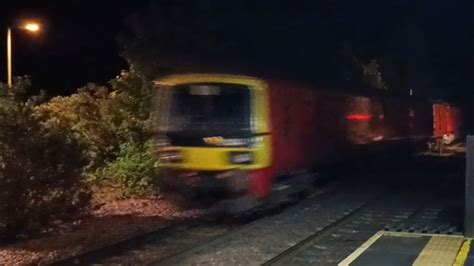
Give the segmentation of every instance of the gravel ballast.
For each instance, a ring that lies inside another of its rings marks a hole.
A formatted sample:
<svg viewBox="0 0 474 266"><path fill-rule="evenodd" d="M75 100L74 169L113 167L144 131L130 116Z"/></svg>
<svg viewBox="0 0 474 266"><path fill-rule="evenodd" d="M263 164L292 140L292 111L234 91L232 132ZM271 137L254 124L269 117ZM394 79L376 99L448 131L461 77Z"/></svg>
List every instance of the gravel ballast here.
<svg viewBox="0 0 474 266"><path fill-rule="evenodd" d="M48 230L40 237L26 240L20 240L15 243L0 247L0 265L9 265L47 264L63 258L70 257L87 251L96 249L150 232L187 219L197 218L202 214L202 210L184 210L163 199L129 199L107 203L97 208L87 215L73 221L64 223L57 221L56 226Z"/></svg>

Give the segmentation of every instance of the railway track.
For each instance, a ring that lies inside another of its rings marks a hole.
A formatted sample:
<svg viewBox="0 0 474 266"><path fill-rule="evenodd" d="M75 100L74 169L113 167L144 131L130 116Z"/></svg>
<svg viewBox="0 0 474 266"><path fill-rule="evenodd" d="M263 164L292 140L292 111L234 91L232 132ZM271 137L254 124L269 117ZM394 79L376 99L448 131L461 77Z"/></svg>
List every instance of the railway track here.
<svg viewBox="0 0 474 266"><path fill-rule="evenodd" d="M144 265L167 257L171 254L173 254L180 250L185 250L223 236L238 228L244 228L246 224L251 223L252 217L241 217L230 222L219 220L212 221L204 220L198 220L176 224L164 227L158 230L100 248L84 252L80 254L53 262L51 265L89 265L93 264L104 265Z"/></svg>
<svg viewBox="0 0 474 266"><path fill-rule="evenodd" d="M261 219L212 240L154 262L152 265L201 264L213 264L217 265L230 264L236 264L251 265L264 263L268 259L304 240L305 236L300 230L304 228L310 232L315 231L319 232L328 231L340 222L350 219L352 215L360 210L365 209L365 205L376 199L378 195L362 193L340 193L336 195L327 195L327 197L315 199L309 199L277 215ZM340 207L339 201L351 203Z"/></svg>
<svg viewBox="0 0 474 266"><path fill-rule="evenodd" d="M407 196L407 200L401 200L393 205L399 195L395 192L390 196L385 196L365 205L321 231L315 233L306 239L262 264L264 265L335 265L349 254L348 251L354 250L367 239L380 230L403 232L439 234L461 234L460 218L462 213L453 214L453 198L443 198L442 185L438 190L412 197Z"/></svg>
<svg viewBox="0 0 474 266"><path fill-rule="evenodd" d="M146 264L169 257L169 254L175 254L210 241L223 236L235 230L240 230L255 221L275 214L281 212L290 205L297 204L299 200L293 198L292 202L283 202L279 204L269 204L268 208L257 209L247 213L231 217L215 217L211 219L207 218L199 219L191 221L187 221L167 226L151 232L105 246L101 248L86 251L74 256L55 261L50 265L88 265L92 264L109 265L141 265ZM325 184L313 191L313 197L320 197L327 193L336 189L338 184L337 182L334 182Z"/></svg>
<svg viewBox="0 0 474 266"><path fill-rule="evenodd" d="M334 232L342 226L348 223L352 219L358 215L362 212L374 201L378 199L378 197L369 201L363 205L347 214L328 226L321 230L316 232L308 237L297 244L286 250L263 264L264 265L284 265L299 253L303 250L305 250L316 242L317 240Z"/></svg>
<svg viewBox="0 0 474 266"><path fill-rule="evenodd" d="M84 251L76 255L59 259L49 264L51 265L78 265L91 264L118 253L133 246L140 245L144 241L149 238L162 238L171 232L185 230L189 230L195 226L197 226L197 222L190 222L188 223L182 223L170 225L153 231L148 233L139 235L134 237L125 239L100 248L89 250Z"/></svg>
<svg viewBox="0 0 474 266"><path fill-rule="evenodd" d="M364 185L356 181L340 184L333 189L303 200L296 205L241 218L229 223L211 223L199 221L192 224L178 225L110 247L71 258L56 265L88 264L115 265L185 265L189 264L198 265L204 264L223 265L295 265L335 265L379 230L457 234L458 226L450 220L452 203L444 198L443 192L447 186L443 184L435 185L436 189L420 189L419 184L394 186L393 182L389 184L374 184L370 181Z"/></svg>
<svg viewBox="0 0 474 266"><path fill-rule="evenodd" d="M433 227L433 222L440 222L439 215L445 207L440 201L432 201L438 195L434 191L407 195L397 190L378 190L371 193L362 192L353 194L349 196L342 194L329 197L320 204L324 209L315 208L319 212L302 216L311 221L299 223L295 220L301 218L302 210L313 204L318 204L310 201L300 204L297 209L289 210L282 215L297 219L286 219L285 223L278 223L285 218L277 216L259 220L245 227L237 229L230 233L154 262L152 265L183 265L192 264L235 265L334 265L343 259L365 241L378 231L386 228L388 224L403 226L424 218L425 227ZM327 201L348 203L352 201L352 206L344 210L337 210L331 213L330 209L336 206ZM451 225L445 223L442 227L447 228ZM301 213L293 216L292 211ZM318 214L324 218L317 219Z"/></svg>
<svg viewBox="0 0 474 266"><path fill-rule="evenodd" d="M420 210L424 208L422 203L416 204L405 202L397 202L392 210L388 211L385 207L393 198L393 194L392 197L382 197L369 202L363 206L320 231L316 232L294 246L286 250L269 260L263 263L263 265L304 265L308 264L325 265L334 265L345 257L351 249L352 251L363 242L378 231L383 229L385 224L390 223L403 223Z"/></svg>
<svg viewBox="0 0 474 266"><path fill-rule="evenodd" d="M397 191L377 191L341 192L335 195L325 194L308 199L271 216L247 218L230 224L197 222L165 228L157 232L86 254L54 264L57 265L90 264L113 265L163 265L210 264L221 265L225 264L276 265L301 264L334 265L379 230L387 229L388 225L407 231L410 224L419 224L422 220L426 223L440 220L436 214L442 213L442 206L432 201L434 194L421 194L414 197L401 198ZM344 203L345 208L339 203Z"/></svg>

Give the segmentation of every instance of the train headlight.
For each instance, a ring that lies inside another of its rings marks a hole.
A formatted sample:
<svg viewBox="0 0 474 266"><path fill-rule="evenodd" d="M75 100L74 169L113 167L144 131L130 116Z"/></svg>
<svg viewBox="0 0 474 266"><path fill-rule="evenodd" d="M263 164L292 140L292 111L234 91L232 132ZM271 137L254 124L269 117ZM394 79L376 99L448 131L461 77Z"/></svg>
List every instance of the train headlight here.
<svg viewBox="0 0 474 266"><path fill-rule="evenodd" d="M252 164L254 160L253 155L251 152L231 152L231 163L234 164Z"/></svg>
<svg viewBox="0 0 474 266"><path fill-rule="evenodd" d="M225 147L251 147L260 146L263 142L263 137L259 136L247 138L226 138L219 136L215 137L207 137L203 138L203 140L207 145Z"/></svg>
<svg viewBox="0 0 474 266"><path fill-rule="evenodd" d="M249 139L249 146L253 147L260 146L263 144L263 137L261 136L255 136L257 137L253 137Z"/></svg>
<svg viewBox="0 0 474 266"><path fill-rule="evenodd" d="M245 138L232 138L230 139L224 139L222 144L220 145L223 146L235 147L240 146L247 146L249 142L249 140Z"/></svg>
<svg viewBox="0 0 474 266"><path fill-rule="evenodd" d="M176 150L173 150L169 151L162 151L159 155L159 161L162 163L180 163L184 160L183 159L181 152Z"/></svg>
<svg viewBox="0 0 474 266"><path fill-rule="evenodd" d="M238 138L224 139L222 144L221 145L221 146L234 147L253 147L258 146L263 143L263 137L257 136L259 137L243 138Z"/></svg>
<svg viewBox="0 0 474 266"><path fill-rule="evenodd" d="M170 140L166 137L160 137L155 139L155 145L158 147L166 147L171 145Z"/></svg>

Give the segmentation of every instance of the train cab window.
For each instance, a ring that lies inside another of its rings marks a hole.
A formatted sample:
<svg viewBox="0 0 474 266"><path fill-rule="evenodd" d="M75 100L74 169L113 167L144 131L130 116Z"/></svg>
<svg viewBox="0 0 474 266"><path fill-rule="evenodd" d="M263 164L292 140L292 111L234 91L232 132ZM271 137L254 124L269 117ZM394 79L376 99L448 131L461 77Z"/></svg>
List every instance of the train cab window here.
<svg viewBox="0 0 474 266"><path fill-rule="evenodd" d="M250 90L247 86L234 84L229 84L213 83L211 84L196 84L182 85L172 88L169 117L168 119L169 127L175 130L196 130L221 129L250 130L250 113L251 95Z"/></svg>

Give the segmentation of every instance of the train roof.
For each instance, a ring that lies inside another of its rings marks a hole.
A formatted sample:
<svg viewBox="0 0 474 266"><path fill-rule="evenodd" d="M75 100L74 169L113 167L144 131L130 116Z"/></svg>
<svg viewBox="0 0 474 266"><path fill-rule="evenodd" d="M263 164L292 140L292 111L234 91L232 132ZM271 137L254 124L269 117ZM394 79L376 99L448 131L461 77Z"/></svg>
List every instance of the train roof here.
<svg viewBox="0 0 474 266"><path fill-rule="evenodd" d="M262 80L257 77L254 77L243 75L221 74L213 73L191 73L187 74L176 74L167 76L162 78L155 81L155 84L180 84L187 83L192 81L201 80L219 79L220 80L242 80L257 81Z"/></svg>
<svg viewBox="0 0 474 266"><path fill-rule="evenodd" d="M272 83L281 83L303 88L328 91L340 94L356 96L394 98L413 101L436 103L448 105L452 105L452 104L439 100L435 100L415 95L408 95L397 92L389 91L381 89L348 87L344 86L324 85L318 82L310 81L296 81L288 79L282 79L258 75L254 76L219 73L183 73L181 74L175 74L166 76L155 81L155 84L166 84L170 85L183 84L198 80L198 81L207 82L212 79L217 79L221 82L235 82L244 80L248 84L255 84L263 82Z"/></svg>

